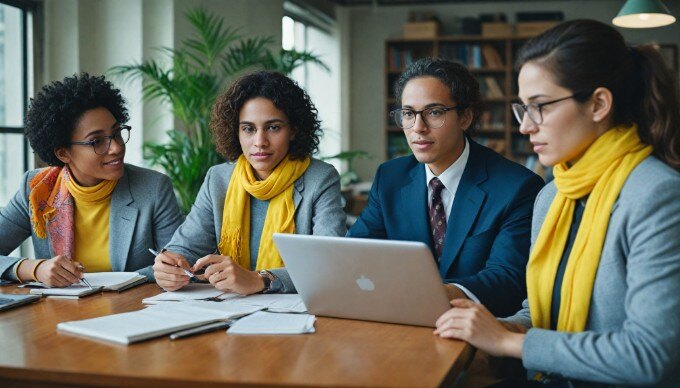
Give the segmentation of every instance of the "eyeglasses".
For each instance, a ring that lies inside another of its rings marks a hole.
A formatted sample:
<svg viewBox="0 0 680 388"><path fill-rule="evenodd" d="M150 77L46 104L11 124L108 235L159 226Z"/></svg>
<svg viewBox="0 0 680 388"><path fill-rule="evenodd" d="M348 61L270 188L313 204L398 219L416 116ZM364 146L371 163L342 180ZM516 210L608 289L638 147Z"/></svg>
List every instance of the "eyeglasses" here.
<svg viewBox="0 0 680 388"><path fill-rule="evenodd" d="M78 141L70 142L69 145L80 145L91 146L96 154L101 155L106 154L110 147L112 139L115 139L117 144L124 146L128 142L130 134L131 127L127 125L121 125L115 129L113 135L103 135L94 137L92 140L86 141Z"/></svg>
<svg viewBox="0 0 680 388"><path fill-rule="evenodd" d="M586 96L592 93L591 91L581 91L568 96L554 100L538 103L531 103L527 104L515 103L512 104L512 109L515 117L521 126L525 114L527 114L529 118L535 125L539 125L543 123L543 119L542 108L545 106L573 98L578 98Z"/></svg>
<svg viewBox="0 0 680 388"><path fill-rule="evenodd" d="M459 105L459 106L444 107L437 106L424 109L419 111L404 108L392 110L390 113L394 119L397 126L402 129L411 129L415 124L417 115L420 114L422 119L428 128L435 129L444 125L447 111L454 110L460 111L466 109L466 106Z"/></svg>

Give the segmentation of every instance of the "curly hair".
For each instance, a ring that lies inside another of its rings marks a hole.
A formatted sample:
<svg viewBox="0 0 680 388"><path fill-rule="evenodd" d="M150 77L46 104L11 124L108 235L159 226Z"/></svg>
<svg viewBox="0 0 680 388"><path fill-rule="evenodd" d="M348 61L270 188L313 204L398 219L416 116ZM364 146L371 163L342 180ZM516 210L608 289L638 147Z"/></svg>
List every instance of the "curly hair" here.
<svg viewBox="0 0 680 388"><path fill-rule="evenodd" d="M462 105L471 110L473 117L472 121L467 130L468 134L473 135L477 125L484 106L478 81L464 65L450 60L438 58L427 57L419 60L413 63L403 72L395 83L395 93L397 101L401 104L401 99L404 88L409 81L415 78L430 76L439 80L449 88L452 100L457 104Z"/></svg>
<svg viewBox="0 0 680 388"><path fill-rule="evenodd" d="M318 150L319 138L322 132L318 118L318 112L308 95L297 83L281 73L269 71L259 71L242 77L234 82L225 92L218 97L212 109L210 127L212 131L216 148L227 160L232 162L238 159L242 152L238 134L239 126L239 113L246 102L254 98L263 97L271 101L279 109L285 113L295 134L294 138L290 143L288 155L294 160L300 160L312 155Z"/></svg>
<svg viewBox="0 0 680 388"><path fill-rule="evenodd" d="M56 157L55 150L69 147L73 132L79 120L86 111L101 107L107 109L120 124L128 121L129 117L124 99L119 90L102 76L92 76L86 73L81 73L47 85L42 88L35 98L31 99L25 122L25 134L32 148L43 161L52 166L64 166L63 162Z"/></svg>

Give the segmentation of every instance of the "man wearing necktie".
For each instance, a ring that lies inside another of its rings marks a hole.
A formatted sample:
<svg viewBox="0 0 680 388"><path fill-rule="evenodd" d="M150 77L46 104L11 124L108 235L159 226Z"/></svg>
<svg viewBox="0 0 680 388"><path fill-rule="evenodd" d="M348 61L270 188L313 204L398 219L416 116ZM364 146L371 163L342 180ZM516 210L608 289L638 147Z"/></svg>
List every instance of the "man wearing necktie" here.
<svg viewBox="0 0 680 388"><path fill-rule="evenodd" d="M520 308L526 296L525 271L529 253L532 210L535 197L544 184L542 179L524 167L508 160L472 140L470 136L482 111L482 99L478 82L463 65L443 59L425 58L414 63L403 72L395 86L395 96L402 106L390 112L395 122L403 130L413 155L392 160L382 164L375 175L367 206L349 231L347 236L424 242L430 247L451 298L468 298L483 304L497 316L510 315ZM403 283L408 284L408 274L404 274Z"/></svg>

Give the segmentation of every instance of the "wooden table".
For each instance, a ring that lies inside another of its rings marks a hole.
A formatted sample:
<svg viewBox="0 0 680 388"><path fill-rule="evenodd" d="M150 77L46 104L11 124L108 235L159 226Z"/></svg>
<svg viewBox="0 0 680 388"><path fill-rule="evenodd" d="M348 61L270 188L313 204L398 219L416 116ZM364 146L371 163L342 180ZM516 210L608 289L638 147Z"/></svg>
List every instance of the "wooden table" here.
<svg viewBox="0 0 680 388"><path fill-rule="evenodd" d="M0 313L0 386L10 386L68 385L104 385L185 386L198 383L205 385L250 385L331 386L433 386L453 384L473 354L472 347L463 342L442 339L434 336L429 328L319 317L316 321L316 334L271 336L247 336L227 335L223 330L175 341L163 337L127 346L105 343L56 332L57 323L137 310L143 307L140 300L161 292L157 286L150 284L119 293L96 294L79 300L43 299L36 303ZM1 286L0 293L25 293L29 291L13 286Z"/></svg>

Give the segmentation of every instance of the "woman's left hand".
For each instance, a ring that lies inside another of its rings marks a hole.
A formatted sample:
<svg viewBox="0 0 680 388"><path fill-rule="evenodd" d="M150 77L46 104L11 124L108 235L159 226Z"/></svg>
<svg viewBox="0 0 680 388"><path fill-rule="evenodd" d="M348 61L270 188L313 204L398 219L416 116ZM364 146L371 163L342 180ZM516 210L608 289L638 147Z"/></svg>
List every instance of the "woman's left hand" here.
<svg viewBox="0 0 680 388"><path fill-rule="evenodd" d="M233 292L244 295L253 294L264 290L264 282L261 276L257 272L247 270L242 268L232 260L230 256L212 255L208 255L198 260L190 270L195 272L202 268L207 267L203 276L207 280L220 291L229 292Z"/></svg>
<svg viewBox="0 0 680 388"><path fill-rule="evenodd" d="M463 340L483 351L493 356L521 358L522 345L525 334L515 333L508 330L482 305L466 299L455 299L450 302L453 308L446 312L437 320L435 334L445 338L453 338Z"/></svg>

